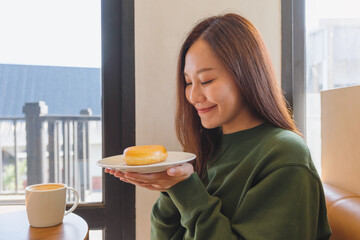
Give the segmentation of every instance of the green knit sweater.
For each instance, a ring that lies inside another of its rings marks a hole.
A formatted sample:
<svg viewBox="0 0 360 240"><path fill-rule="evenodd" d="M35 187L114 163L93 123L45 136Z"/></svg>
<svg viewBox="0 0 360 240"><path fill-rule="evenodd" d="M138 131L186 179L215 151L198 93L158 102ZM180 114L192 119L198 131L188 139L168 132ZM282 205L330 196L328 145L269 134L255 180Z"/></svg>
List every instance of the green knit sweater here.
<svg viewBox="0 0 360 240"><path fill-rule="evenodd" d="M209 164L206 178L201 180L195 172L188 179L175 185L165 193L161 193L153 208L151 219L152 224L151 235L152 239L166 240L171 239L212 239L221 240L242 239L293 240L328 239L331 233L328 221L323 189L320 179L312 162L308 148L301 137L290 131L275 127L267 122L254 128L222 136L219 149Z"/></svg>

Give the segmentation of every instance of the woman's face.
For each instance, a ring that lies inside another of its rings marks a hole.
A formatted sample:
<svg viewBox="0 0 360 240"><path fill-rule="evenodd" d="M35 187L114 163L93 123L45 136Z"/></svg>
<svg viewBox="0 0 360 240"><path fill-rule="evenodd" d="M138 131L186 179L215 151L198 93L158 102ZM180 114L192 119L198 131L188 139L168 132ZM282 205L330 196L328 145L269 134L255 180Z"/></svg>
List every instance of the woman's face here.
<svg viewBox="0 0 360 240"><path fill-rule="evenodd" d="M201 120L203 127L209 129L221 126L224 134L247 129L249 124L254 118L250 113L244 102L233 77L213 51L210 46L205 40L199 39L190 47L185 57L185 63L184 72L186 83L186 88L185 92L187 100L195 107Z"/></svg>

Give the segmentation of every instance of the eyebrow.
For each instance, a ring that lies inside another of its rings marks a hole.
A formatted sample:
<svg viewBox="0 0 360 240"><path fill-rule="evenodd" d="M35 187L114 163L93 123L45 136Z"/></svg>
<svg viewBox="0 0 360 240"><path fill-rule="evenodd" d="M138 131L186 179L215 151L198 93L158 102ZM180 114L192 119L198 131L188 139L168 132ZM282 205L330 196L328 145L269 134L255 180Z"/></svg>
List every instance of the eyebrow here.
<svg viewBox="0 0 360 240"><path fill-rule="evenodd" d="M196 73L197 75L203 72L214 70L216 69L214 68L212 68L208 67L210 68L205 68L199 69ZM184 74L184 75L189 76L185 71Z"/></svg>

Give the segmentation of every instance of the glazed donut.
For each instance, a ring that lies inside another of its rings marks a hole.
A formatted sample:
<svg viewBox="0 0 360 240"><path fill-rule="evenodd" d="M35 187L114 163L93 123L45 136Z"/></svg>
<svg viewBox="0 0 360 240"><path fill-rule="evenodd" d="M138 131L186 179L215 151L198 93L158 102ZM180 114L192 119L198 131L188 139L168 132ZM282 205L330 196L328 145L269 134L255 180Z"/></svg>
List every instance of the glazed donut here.
<svg viewBox="0 0 360 240"><path fill-rule="evenodd" d="M167 151L164 146L160 145L147 145L143 146L134 146L126 148L123 153L123 159L127 165L145 165L152 164L164 161L167 157L168 155Z"/></svg>

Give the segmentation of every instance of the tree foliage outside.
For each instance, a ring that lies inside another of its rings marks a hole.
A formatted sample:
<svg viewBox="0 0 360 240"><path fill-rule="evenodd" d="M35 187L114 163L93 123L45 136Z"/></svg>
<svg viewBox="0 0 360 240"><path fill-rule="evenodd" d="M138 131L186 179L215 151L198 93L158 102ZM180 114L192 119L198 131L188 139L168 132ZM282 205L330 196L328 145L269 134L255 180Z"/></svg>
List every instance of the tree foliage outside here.
<svg viewBox="0 0 360 240"><path fill-rule="evenodd" d="M15 165L13 164L8 164L3 166L3 191L16 191L15 176ZM24 190L25 186L24 181L26 179L27 167L27 161L25 160L20 160L17 162L18 170L18 189L16 190Z"/></svg>

